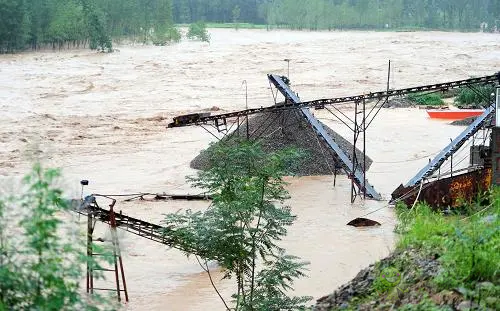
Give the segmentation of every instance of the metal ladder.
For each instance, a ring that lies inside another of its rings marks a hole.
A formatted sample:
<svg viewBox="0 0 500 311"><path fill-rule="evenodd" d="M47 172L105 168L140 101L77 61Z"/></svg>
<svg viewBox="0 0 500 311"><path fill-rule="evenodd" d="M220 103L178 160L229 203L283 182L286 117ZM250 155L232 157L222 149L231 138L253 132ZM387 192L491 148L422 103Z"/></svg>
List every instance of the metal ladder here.
<svg viewBox="0 0 500 311"><path fill-rule="evenodd" d="M110 205L109 216L109 222L112 240L111 240L113 251L112 255L113 257L113 267L110 269L100 267L96 267L91 257L98 256L110 256L107 254L94 253L93 240L93 234L98 216L90 210L87 214L88 220L87 243L87 255L91 261L87 261L87 274L86 285L87 293L93 294L96 291L112 291L116 292L118 301L121 302L121 294L123 291L125 298L125 302L129 301L121 253L117 234L116 230L117 226L116 217L113 208L116 202L114 199ZM110 272L114 272L116 288L98 288L94 286L94 271ZM91 196L92 204L97 205L95 198ZM120 286L120 278L123 285L123 290Z"/></svg>

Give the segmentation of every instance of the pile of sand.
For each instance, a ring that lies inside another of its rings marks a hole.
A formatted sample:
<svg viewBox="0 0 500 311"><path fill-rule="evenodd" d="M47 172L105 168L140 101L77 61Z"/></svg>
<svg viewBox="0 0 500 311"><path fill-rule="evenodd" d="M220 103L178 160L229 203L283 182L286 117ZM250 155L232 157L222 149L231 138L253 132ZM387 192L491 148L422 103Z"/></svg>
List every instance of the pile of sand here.
<svg viewBox="0 0 500 311"><path fill-rule="evenodd" d="M294 147L306 151L307 155L300 168L294 173L299 176L328 175L333 174L336 165L334 154L330 150L328 146L315 132L299 111L295 110L288 110L290 111L265 113L249 118L249 134L250 139L258 139L261 143L264 150L270 152L276 151L289 147ZM334 140L344 151L348 155L352 158L352 144L328 127L323 124L323 126ZM191 168L203 170L208 168L208 160L206 150L200 153L191 163ZM240 128L227 135L225 140L230 140L240 137L246 137L246 121L240 127ZM366 167L370 167L372 161L367 155L366 160ZM362 163L362 152L358 150L355 152ZM339 174L343 173L338 164Z"/></svg>

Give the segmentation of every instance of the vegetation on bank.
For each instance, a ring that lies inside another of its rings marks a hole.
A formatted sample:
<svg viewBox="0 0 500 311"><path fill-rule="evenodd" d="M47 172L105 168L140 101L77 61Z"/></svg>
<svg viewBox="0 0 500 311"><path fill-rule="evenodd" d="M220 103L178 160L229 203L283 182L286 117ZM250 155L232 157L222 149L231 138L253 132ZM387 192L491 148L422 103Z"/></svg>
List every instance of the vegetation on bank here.
<svg viewBox="0 0 500 311"><path fill-rule="evenodd" d="M500 244L500 188L495 188L476 202L465 204L459 209L445 212L434 210L424 204L418 204L412 209L402 205L395 207L399 223L395 229L400 235L394 254L376 264L364 277L364 283L358 280L353 290L356 294L341 302L338 299L343 293L324 299L323 306L328 305L328 310L465 310L473 309L490 310L500 310Z"/></svg>
<svg viewBox="0 0 500 311"><path fill-rule="evenodd" d="M289 198L283 178L303 155L292 149L269 153L264 152L258 142L244 141L218 143L208 150L211 164L209 169L199 172L191 181L194 185L212 194L212 204L207 210L200 212L189 211L167 215L165 220L166 232L188 256L195 256L227 310L293 310L302 309L310 297L297 297L289 296L288 292L292 287L294 280L305 275L306 264L297 257L288 254L278 243L287 235L287 228L292 225L296 217L289 206L284 205L284 200ZM224 273L224 279L232 279L234 283L234 293L231 301L221 296L213 281L209 261L215 261Z"/></svg>
<svg viewBox="0 0 500 311"><path fill-rule="evenodd" d="M96 294L90 300L79 287L84 275L83 267L88 263L96 269L106 262L99 262L84 253L84 241L80 237L77 223L72 227L67 228L58 214L69 211L69 206L62 198L62 191L54 185L59 174L57 170L43 170L40 165L35 165L32 172L26 176L20 194L5 196L0 199L0 311L9 310L101 310L114 309L114 305ZM96 245L98 252L111 255L102 257L110 262L113 256Z"/></svg>
<svg viewBox="0 0 500 311"><path fill-rule="evenodd" d="M27 48L36 49L47 47L58 49L65 47L88 47L105 51L111 50L111 39L124 37L133 38L138 41L161 45L177 41L179 37L174 24L191 24L202 20L212 26L238 28L282 28L304 30L366 29L409 30L436 29L461 30L475 30L494 31L500 27L500 2L492 0L441 0L425 1L403 0L313 0L309 1L295 0L259 0L255 1L235 0L150 0L145 2L128 0L0 0L0 53L20 51Z"/></svg>
<svg viewBox="0 0 500 311"><path fill-rule="evenodd" d="M481 86L474 86L471 88L461 88L458 93L455 99L455 104L460 107L486 107L490 105L494 100L494 96L496 93L495 87L492 85L483 85Z"/></svg>
<svg viewBox="0 0 500 311"><path fill-rule="evenodd" d="M227 23L234 22L234 12L239 10L238 21L246 23L271 25L283 28L316 30L321 29L395 29L402 28L425 29L470 29L479 30L480 24L484 22L488 23L487 31L499 27L498 22L500 14L500 2L492 0L435 0L431 1L397 0L316 0L305 1L299 0L259 0L253 1L237 0L173 0L174 22L179 23L191 23L202 19L208 22Z"/></svg>
<svg viewBox="0 0 500 311"><path fill-rule="evenodd" d="M442 97L439 93L415 93L413 94L408 94L407 98L418 105L429 106L439 106L444 104Z"/></svg>

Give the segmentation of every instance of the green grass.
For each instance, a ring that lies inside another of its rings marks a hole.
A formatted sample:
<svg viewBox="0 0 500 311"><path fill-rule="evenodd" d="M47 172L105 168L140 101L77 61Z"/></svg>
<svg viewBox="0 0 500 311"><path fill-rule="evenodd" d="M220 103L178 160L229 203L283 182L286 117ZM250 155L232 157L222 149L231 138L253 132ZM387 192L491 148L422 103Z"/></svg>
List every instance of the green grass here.
<svg viewBox="0 0 500 311"><path fill-rule="evenodd" d="M413 94L409 94L407 97L409 100L414 102L418 105L431 106L437 106L442 105L445 103L444 102L441 95L437 93L415 93Z"/></svg>
<svg viewBox="0 0 500 311"><path fill-rule="evenodd" d="M371 275L373 279L369 292L360 292L349 301L348 310L366 309L375 310L387 310L391 307L395 310L452 310L452 305L437 305L431 298L452 294L461 297L459 301L469 300L480 306L481 310L488 308L492 310L500 310L500 277L500 187L497 187L478 199L446 214L441 211L437 211L424 204L417 204L412 210L400 203L395 208L398 224L395 230L399 235L395 253L377 263ZM386 273L387 269L394 269L401 273L401 282L396 285L405 292L401 296L395 295L396 289L393 284L386 284L379 278L382 272ZM433 263L436 268L433 273L423 272L429 266L421 262ZM394 300L387 299L391 294ZM386 294L381 296L381 292Z"/></svg>
<svg viewBox="0 0 500 311"><path fill-rule="evenodd" d="M206 23L206 27L209 28L215 28L232 29L236 28L241 29L267 29L267 25L254 24L250 23ZM189 24L178 24L175 26L180 27L189 27Z"/></svg>
<svg viewBox="0 0 500 311"><path fill-rule="evenodd" d="M486 107L492 99L490 95L495 93L495 87L491 85L485 85L483 86L476 86L474 90L466 87L460 88L457 95L455 99L455 103L459 106L468 106L473 105Z"/></svg>

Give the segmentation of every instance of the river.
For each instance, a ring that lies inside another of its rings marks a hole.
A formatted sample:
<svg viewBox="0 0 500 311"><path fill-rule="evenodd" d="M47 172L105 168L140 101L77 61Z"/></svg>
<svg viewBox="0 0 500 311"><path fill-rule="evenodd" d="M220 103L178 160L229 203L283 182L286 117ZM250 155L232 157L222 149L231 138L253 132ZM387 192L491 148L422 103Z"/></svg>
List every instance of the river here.
<svg viewBox="0 0 500 311"><path fill-rule="evenodd" d="M426 32L312 32L211 29L211 44L186 41L167 47L120 45L114 54L102 54L85 50L45 51L0 56L0 175L5 192L10 182L27 171L34 159L41 159L46 166L62 167L63 173L62 185L68 196L80 197L80 179L91 180L85 193L196 192L186 184L185 176L194 173L188 162L215 139L198 127L166 129L166 125L174 115L195 112L217 106L224 112L243 109L245 105L245 90L241 82L247 81L249 107L271 106L272 96L266 73L288 74L285 59L290 59L290 77L295 91L305 100L335 97L385 89L388 59L392 60L391 87L396 88L447 81L495 73L500 67L500 37L494 34ZM345 176L340 176L334 189L332 176L288 178L291 197L289 202L298 218L282 245L290 252L310 262L308 276L295 283L295 294L319 297L330 292L354 276L362 268L389 254L395 243L393 210L384 202L358 200L352 206L349 201L350 185ZM222 310L223 306L213 291L207 278L193 258L188 259L180 252L121 231L120 235L130 300L126 310ZM399 184L407 181L435 154L463 129L428 119L423 109L382 109L367 133L367 152L374 162L368 174L369 180L386 199ZM132 216L159 223L164 214L186 208L204 209L206 202L119 202L117 208ZM359 230L345 225L348 221L374 211L369 217L382 223L380 227ZM351 140L352 133L324 111L315 111L316 116ZM230 300L232 281L217 281L224 296ZM105 235L104 225L98 231Z"/></svg>

